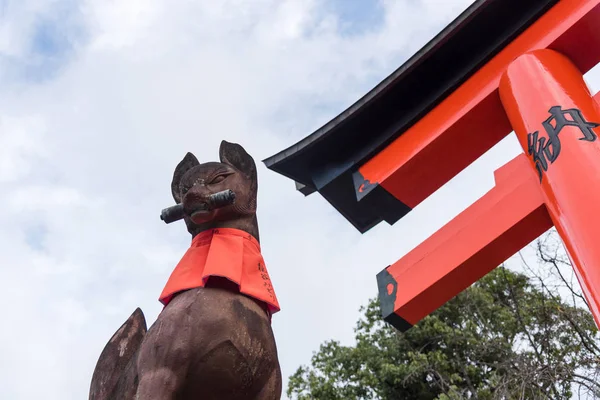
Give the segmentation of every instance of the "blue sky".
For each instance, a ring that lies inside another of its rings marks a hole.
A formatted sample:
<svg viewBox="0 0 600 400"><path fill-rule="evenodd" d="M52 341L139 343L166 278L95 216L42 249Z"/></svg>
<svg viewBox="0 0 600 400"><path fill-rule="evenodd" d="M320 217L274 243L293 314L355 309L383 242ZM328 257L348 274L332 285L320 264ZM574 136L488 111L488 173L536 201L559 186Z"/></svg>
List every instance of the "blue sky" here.
<svg viewBox="0 0 600 400"><path fill-rule="evenodd" d="M18 67L22 78L36 82L52 79L69 60L69 56L73 55L75 44L83 42L87 37L84 26L79 25L80 4L76 0L61 0L50 3L49 9L42 15L37 16L32 24L27 59L21 59ZM379 1L345 0L332 0L322 4L324 10L336 17L339 23L339 33L343 35L360 35L376 29L382 23L384 16L384 9ZM10 9L16 7L16 0L2 0L0 4L0 15L10 19Z"/></svg>
<svg viewBox="0 0 600 400"><path fill-rule="evenodd" d="M62 66L68 62L69 58L73 53L75 41L82 40L85 36L82 31L76 31L72 25L77 9L76 3L72 1L59 1L51 3L49 8L43 13L36 15L27 15L31 20L27 27L28 32L20 32L18 39L22 44L17 55L13 54L1 54L4 62L11 64L13 73L11 79L39 82L54 78ZM6 21L10 21L12 16L20 12L27 13L27 6L14 1L5 0L0 4L1 18Z"/></svg>
<svg viewBox="0 0 600 400"><path fill-rule="evenodd" d="M333 0L328 6L331 11L337 15L340 20L340 30L343 34L352 35L359 35L374 29L382 23L385 15L384 10L380 2L374 1L350 0Z"/></svg>

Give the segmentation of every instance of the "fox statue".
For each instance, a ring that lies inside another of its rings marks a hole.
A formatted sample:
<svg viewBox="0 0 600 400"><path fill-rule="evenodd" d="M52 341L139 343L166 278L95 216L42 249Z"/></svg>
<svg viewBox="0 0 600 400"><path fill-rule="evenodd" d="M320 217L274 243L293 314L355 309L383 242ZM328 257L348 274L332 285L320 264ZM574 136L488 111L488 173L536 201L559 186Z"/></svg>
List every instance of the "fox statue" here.
<svg viewBox="0 0 600 400"><path fill-rule="evenodd" d="M256 166L252 157L238 144L222 141L219 150L220 162L201 163L189 152L175 168L171 188L175 203L183 205L185 225L192 238L192 244L174 269L159 298L164 306L155 323L147 331L145 317L139 307L116 332L102 351L92 376L89 400L213 400L245 399L276 400L281 398L282 380L275 340L271 325L271 315L280 309L260 251L258 222L256 216L258 183ZM235 194L235 203L208 211L204 206L209 195L231 189Z"/></svg>

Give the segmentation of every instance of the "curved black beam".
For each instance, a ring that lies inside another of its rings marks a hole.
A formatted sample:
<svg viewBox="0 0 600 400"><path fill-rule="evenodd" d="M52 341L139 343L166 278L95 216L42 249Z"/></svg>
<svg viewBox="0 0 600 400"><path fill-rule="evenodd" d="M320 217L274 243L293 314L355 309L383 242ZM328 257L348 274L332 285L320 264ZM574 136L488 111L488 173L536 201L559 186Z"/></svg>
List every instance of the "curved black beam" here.
<svg viewBox="0 0 600 400"><path fill-rule="evenodd" d="M477 0L433 39L405 63L354 104L315 132L295 144L263 161L268 168L296 181L298 190L307 195L317 191L325 198L354 226L363 233L383 220L392 224L411 210L380 187L372 187L371 194L362 201L357 201L352 175L359 165L368 160L420 119L557 2L559 0Z"/></svg>

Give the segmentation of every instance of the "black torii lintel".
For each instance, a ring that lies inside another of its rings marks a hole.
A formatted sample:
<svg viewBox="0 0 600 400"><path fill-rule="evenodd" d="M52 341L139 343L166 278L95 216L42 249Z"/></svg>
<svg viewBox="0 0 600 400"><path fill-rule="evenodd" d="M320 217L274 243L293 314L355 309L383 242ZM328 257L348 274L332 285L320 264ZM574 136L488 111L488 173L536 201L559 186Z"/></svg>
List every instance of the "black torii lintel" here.
<svg viewBox="0 0 600 400"><path fill-rule="evenodd" d="M351 174L363 163L368 160L420 119L555 4L559 0L477 0L466 10L404 64L364 96L339 115L307 137L286 149L264 160L266 167L295 181L297 190L307 195L317 191L328 201L362 234L383 220L392 225L409 212L410 208L399 201L380 187L373 188L381 192L374 196L368 196L358 202Z"/></svg>

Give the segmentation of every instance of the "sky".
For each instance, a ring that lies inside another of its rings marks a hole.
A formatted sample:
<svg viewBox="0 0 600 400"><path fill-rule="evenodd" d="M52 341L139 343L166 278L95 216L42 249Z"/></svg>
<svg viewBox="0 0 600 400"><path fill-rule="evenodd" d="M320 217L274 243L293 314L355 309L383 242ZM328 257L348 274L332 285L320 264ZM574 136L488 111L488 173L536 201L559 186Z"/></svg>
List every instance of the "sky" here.
<svg viewBox="0 0 600 400"><path fill-rule="evenodd" d="M0 398L13 400L40 398L65 400L87 398L92 371L105 343L137 306L141 307L150 326L162 308L157 299L169 275L191 242L182 223L166 225L159 219L160 210L171 205L170 182L175 166L189 150L202 161L218 160L218 146L222 139L242 144L257 162L259 177L258 214L263 254L282 309L272 320L285 381L328 338L351 344L360 306L377 294L375 275L428 237L493 186L493 171L522 151L512 134L393 226L383 223L362 236L319 195L305 197L295 190L293 182L265 168L261 160L298 141L341 112L410 57L472 2L468 0L381 0L372 2L343 0L177 0L0 0L0 275L4 301L0 339ZM600 74L595 69L586 76L593 90L600 89Z"/></svg>

